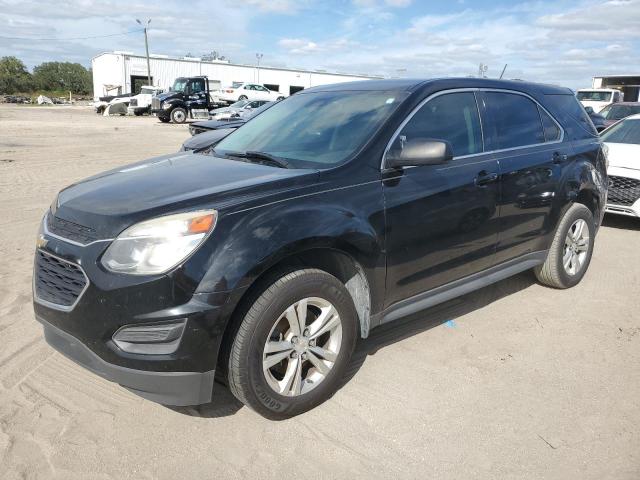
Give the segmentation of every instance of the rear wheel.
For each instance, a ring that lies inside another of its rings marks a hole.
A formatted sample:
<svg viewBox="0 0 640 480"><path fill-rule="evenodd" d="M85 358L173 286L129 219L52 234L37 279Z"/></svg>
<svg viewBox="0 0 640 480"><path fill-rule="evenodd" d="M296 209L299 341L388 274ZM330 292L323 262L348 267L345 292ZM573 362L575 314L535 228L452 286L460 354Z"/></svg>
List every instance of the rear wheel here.
<svg viewBox="0 0 640 480"><path fill-rule="evenodd" d="M279 279L263 292L249 309L241 324L231 347L228 366L228 380L231 391L238 399L265 417L273 419L283 419L297 415L313 408L331 397L338 388L347 368L357 337L357 316L353 302L344 285L335 277L321 270L307 269L292 272Z"/></svg>
<svg viewBox="0 0 640 480"><path fill-rule="evenodd" d="M248 98L246 95L243 95L239 96L238 100L240 101L245 100L249 99Z"/></svg>
<svg viewBox="0 0 640 480"><path fill-rule="evenodd" d="M284 100L285 97L284 96L280 96L275 100L279 101Z"/></svg>
<svg viewBox="0 0 640 480"><path fill-rule="evenodd" d="M171 112L171 119L173 123L180 124L184 123L187 119L187 115L186 110L180 107L176 107L178 108L174 108Z"/></svg>
<svg viewBox="0 0 640 480"><path fill-rule="evenodd" d="M584 204L573 204L559 223L550 249L546 260L544 264L534 269L535 274L540 282L548 286L562 289L572 287L579 283L585 274L589 265L593 250L595 234L595 227L592 213Z"/></svg>

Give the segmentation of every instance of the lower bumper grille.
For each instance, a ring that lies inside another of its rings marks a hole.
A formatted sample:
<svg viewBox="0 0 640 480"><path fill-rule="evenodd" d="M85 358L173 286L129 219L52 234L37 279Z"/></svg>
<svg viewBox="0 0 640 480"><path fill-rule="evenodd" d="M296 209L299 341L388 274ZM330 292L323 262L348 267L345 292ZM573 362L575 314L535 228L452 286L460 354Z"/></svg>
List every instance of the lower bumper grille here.
<svg viewBox="0 0 640 480"><path fill-rule="evenodd" d="M612 204L628 206L633 205L640 197L640 180L625 177L615 176L609 176L608 203Z"/></svg>
<svg viewBox="0 0 640 480"><path fill-rule="evenodd" d="M88 285L88 281L83 271L79 266L38 250L36 252L34 278L34 293L37 300L43 301L65 309L71 309L75 304Z"/></svg>

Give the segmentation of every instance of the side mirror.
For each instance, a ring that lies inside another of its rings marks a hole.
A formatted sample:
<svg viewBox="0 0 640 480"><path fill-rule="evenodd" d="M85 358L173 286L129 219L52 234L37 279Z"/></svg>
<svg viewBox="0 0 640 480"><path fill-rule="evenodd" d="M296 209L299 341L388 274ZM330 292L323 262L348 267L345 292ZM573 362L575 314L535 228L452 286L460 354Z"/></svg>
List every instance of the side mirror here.
<svg viewBox="0 0 640 480"><path fill-rule="evenodd" d="M591 106L587 106L586 108L585 106L585 111L590 115L592 115L594 112L593 108Z"/></svg>
<svg viewBox="0 0 640 480"><path fill-rule="evenodd" d="M454 156L450 142L443 140L417 138L405 142L401 150L390 150L385 157L385 163L387 168L398 168L410 166L417 166L441 164L451 160Z"/></svg>

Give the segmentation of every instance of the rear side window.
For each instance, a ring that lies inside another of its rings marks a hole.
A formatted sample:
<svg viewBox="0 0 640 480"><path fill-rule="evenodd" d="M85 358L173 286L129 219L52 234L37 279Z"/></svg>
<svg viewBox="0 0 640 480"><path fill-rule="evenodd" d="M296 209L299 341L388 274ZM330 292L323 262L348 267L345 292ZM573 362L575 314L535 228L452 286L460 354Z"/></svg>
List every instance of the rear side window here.
<svg viewBox="0 0 640 480"><path fill-rule="evenodd" d="M588 138L588 136L597 136L598 134L590 118L581 104L574 95L566 94L546 94L544 105L561 123L570 139L581 138ZM574 125L579 126L583 133L576 129ZM588 134L586 137L584 133Z"/></svg>
<svg viewBox="0 0 640 480"><path fill-rule="evenodd" d="M427 102L411 119L402 130L391 149L399 149L401 140L410 140L419 138L445 140L451 143L454 156L462 156L482 152L482 134L475 96L472 92L463 92L440 95Z"/></svg>
<svg viewBox="0 0 640 480"><path fill-rule="evenodd" d="M561 136L561 130L554 121L542 108L538 107L539 111L542 121L544 132L545 142L551 142L560 140Z"/></svg>
<svg viewBox="0 0 640 480"><path fill-rule="evenodd" d="M499 92L484 92L485 102L487 108L491 126L490 145L491 150L505 149L543 143L545 139L540 115L536 104L528 98L522 95Z"/></svg>

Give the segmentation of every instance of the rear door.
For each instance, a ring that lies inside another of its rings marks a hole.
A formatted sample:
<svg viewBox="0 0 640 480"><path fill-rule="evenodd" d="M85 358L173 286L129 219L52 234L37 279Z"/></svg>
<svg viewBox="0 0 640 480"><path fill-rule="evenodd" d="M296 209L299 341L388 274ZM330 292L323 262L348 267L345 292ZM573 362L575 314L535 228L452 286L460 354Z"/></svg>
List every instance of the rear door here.
<svg viewBox="0 0 640 480"><path fill-rule="evenodd" d="M386 306L493 266L498 227L496 203L498 196L498 168L496 160L484 152L481 125L474 91L457 91L433 96L413 114L399 131L389 149L401 149L404 142L416 138L448 140L453 148L454 158L445 164L382 170L387 227L386 241L387 255L387 289Z"/></svg>
<svg viewBox="0 0 640 480"><path fill-rule="evenodd" d="M545 235L555 227L551 213L557 202L563 171L572 158L573 153L569 142L563 142L563 132L559 125L544 108L528 96L518 92L498 91L485 91L481 93L485 147L493 152L499 165L501 190L500 199L500 230L495 260L500 263L529 253L545 249Z"/></svg>

